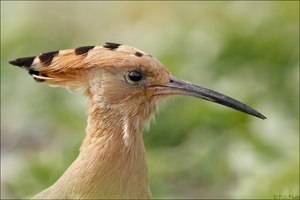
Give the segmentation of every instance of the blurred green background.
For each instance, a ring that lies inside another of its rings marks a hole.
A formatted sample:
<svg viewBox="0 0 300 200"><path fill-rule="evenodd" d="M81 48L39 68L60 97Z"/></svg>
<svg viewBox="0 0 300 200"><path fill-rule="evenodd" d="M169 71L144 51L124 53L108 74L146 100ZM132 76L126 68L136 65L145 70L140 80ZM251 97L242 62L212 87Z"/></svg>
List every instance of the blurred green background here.
<svg viewBox="0 0 300 200"><path fill-rule="evenodd" d="M144 135L149 169L150 182L154 198L273 198L277 195L299 195L299 2L264 1L244 2L77 2L1 2L1 198L30 197L53 183L60 176L76 157L84 134L86 123L85 105L86 101L82 91L71 93L62 88L52 88L37 83L23 70L9 65L8 61L15 58L35 55L44 52L87 45L101 45L108 41L131 45L155 56L176 76L226 94L254 107L269 118L261 120L222 106L189 97L178 97L168 103L156 116L156 121Z"/></svg>

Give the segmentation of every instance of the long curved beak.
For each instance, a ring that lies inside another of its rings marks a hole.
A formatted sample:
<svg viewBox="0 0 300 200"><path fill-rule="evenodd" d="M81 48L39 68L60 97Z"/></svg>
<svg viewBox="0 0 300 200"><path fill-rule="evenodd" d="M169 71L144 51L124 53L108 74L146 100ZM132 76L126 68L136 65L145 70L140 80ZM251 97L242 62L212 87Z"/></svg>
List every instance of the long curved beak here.
<svg viewBox="0 0 300 200"><path fill-rule="evenodd" d="M226 106L243 112L257 117L262 119L266 119L266 117L257 111L250 107L232 98L212 90L203 87L198 85L193 84L183 80L181 80L175 77L171 76L170 78L170 82L166 84L162 85L156 85L150 86L155 88L155 95L167 95L176 94L192 96L213 102L224 105Z"/></svg>

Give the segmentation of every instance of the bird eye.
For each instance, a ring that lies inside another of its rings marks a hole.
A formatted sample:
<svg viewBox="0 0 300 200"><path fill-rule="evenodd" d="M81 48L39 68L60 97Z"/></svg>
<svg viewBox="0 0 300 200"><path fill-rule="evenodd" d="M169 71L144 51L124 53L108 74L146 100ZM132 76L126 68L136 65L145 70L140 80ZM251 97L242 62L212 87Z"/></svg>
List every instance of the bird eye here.
<svg viewBox="0 0 300 200"><path fill-rule="evenodd" d="M127 72L126 77L127 81L135 83L138 82L143 79L144 76L143 76L142 72L141 72L137 70L135 70Z"/></svg>

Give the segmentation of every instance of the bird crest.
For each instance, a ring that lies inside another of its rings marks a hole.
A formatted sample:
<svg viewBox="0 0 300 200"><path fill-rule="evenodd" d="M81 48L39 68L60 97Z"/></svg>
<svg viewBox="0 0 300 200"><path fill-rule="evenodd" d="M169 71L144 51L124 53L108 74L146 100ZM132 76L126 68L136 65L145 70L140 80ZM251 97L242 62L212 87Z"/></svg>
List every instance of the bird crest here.
<svg viewBox="0 0 300 200"><path fill-rule="evenodd" d="M44 82L49 85L54 86L64 86L70 88L79 88L85 86L86 80L85 73L81 73L95 67L106 67L113 66L120 67L128 65L136 65L140 64L134 60L140 58L140 62L143 62L142 57L147 57L153 59L151 55L147 54L136 48L116 43L108 42L101 46L83 46L72 49L54 51L43 53L37 56L25 57L20 58L10 61L9 63L26 69L33 78L38 82Z"/></svg>

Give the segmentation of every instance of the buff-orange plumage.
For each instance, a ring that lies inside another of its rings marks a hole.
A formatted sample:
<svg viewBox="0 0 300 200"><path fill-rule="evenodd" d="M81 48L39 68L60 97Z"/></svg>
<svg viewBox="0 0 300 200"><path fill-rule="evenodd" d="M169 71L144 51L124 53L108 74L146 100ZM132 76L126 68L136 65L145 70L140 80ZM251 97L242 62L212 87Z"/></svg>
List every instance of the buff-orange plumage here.
<svg viewBox="0 0 300 200"><path fill-rule="evenodd" d="M77 158L58 180L51 186L35 196L36 199L102 199L109 198L146 199L151 198L151 194L148 181L147 168L142 134L142 130L151 120L161 100L170 95L179 94L193 96L224 105L260 118L265 119L263 115L253 109L238 101L209 89L184 81L172 76L161 63L150 55L130 46L113 43L107 43L102 46L85 46L73 49L48 52L35 57L26 57L10 61L11 64L27 69L29 73L36 80L52 86L61 86L69 88L84 88L89 99L87 107L88 113L88 124L86 130L86 135Z"/></svg>

